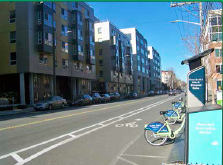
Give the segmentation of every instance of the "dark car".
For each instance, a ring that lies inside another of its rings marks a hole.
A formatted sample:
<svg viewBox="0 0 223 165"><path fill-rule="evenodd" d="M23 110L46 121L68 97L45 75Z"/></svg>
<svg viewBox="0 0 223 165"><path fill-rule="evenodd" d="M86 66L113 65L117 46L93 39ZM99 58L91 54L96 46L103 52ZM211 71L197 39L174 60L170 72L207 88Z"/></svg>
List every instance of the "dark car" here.
<svg viewBox="0 0 223 165"><path fill-rule="evenodd" d="M94 104L95 103L101 103L102 102L102 98L99 93L92 93L91 96Z"/></svg>
<svg viewBox="0 0 223 165"><path fill-rule="evenodd" d="M51 97L41 100L34 105L34 109L37 110L41 110L48 109L50 110L56 108L64 108L67 103L67 101L61 97L59 96L53 96L55 97Z"/></svg>
<svg viewBox="0 0 223 165"><path fill-rule="evenodd" d="M107 94L101 94L102 102L106 102L104 103L109 102L110 102L110 96Z"/></svg>
<svg viewBox="0 0 223 165"><path fill-rule="evenodd" d="M93 100L91 96L87 94L82 94L84 95L78 95L71 103L72 106L79 105L83 105L92 104L93 102Z"/></svg>
<svg viewBox="0 0 223 165"><path fill-rule="evenodd" d="M176 94L176 92L172 90L173 91L169 91L169 96L175 96Z"/></svg>
<svg viewBox="0 0 223 165"><path fill-rule="evenodd" d="M110 99L111 101L115 101L120 100L120 94L117 92L112 93L108 94L110 95Z"/></svg>
<svg viewBox="0 0 223 165"><path fill-rule="evenodd" d="M136 92L132 92L128 94L127 97L129 99L137 98L137 96L138 96Z"/></svg>

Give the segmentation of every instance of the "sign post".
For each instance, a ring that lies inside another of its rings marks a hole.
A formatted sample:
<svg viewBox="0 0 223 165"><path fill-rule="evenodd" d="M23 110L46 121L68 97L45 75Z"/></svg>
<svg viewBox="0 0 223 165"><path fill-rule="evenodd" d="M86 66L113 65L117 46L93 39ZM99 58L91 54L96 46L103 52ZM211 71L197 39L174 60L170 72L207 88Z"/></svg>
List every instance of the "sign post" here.
<svg viewBox="0 0 223 165"><path fill-rule="evenodd" d="M205 104L205 95L206 97L205 90L205 67L201 66L193 70L188 73L188 88L187 86L188 93L187 97L188 103L188 108L202 106Z"/></svg>

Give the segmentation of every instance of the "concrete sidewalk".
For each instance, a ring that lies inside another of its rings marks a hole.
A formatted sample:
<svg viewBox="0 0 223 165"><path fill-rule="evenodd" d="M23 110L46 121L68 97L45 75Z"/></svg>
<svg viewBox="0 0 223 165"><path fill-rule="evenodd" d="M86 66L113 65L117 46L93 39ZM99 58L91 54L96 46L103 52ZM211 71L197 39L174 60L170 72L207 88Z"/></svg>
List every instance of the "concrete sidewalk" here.
<svg viewBox="0 0 223 165"><path fill-rule="evenodd" d="M18 109L10 110L0 111L0 116L11 115L22 113L25 113L34 111L33 107L27 107L29 108L22 109Z"/></svg>

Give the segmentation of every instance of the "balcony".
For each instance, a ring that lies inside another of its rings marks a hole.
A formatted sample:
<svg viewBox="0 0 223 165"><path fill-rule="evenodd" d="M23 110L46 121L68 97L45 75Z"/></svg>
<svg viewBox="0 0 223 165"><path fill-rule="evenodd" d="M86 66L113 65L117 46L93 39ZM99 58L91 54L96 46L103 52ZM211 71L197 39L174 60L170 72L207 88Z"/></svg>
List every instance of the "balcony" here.
<svg viewBox="0 0 223 165"><path fill-rule="evenodd" d="M73 60L78 61L84 62L85 60L84 55L83 57L83 52L76 52L73 56Z"/></svg>

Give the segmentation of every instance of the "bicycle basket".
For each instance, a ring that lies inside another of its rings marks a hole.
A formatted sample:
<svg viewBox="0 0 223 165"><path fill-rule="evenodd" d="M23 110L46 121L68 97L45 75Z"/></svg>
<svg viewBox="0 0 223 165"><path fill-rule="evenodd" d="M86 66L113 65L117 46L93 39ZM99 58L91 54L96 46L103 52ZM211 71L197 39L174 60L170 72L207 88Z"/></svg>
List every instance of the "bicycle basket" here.
<svg viewBox="0 0 223 165"><path fill-rule="evenodd" d="M163 114L167 117L177 117L177 113L173 110L167 110L167 113Z"/></svg>
<svg viewBox="0 0 223 165"><path fill-rule="evenodd" d="M147 128L146 126L145 130L149 130L154 132L157 133L160 129L160 133L168 132L168 130L166 126L163 127L164 124L156 121L157 122L153 122L147 125Z"/></svg>
<svg viewBox="0 0 223 165"><path fill-rule="evenodd" d="M180 108L181 104L182 103L175 103L174 106L176 108Z"/></svg>

